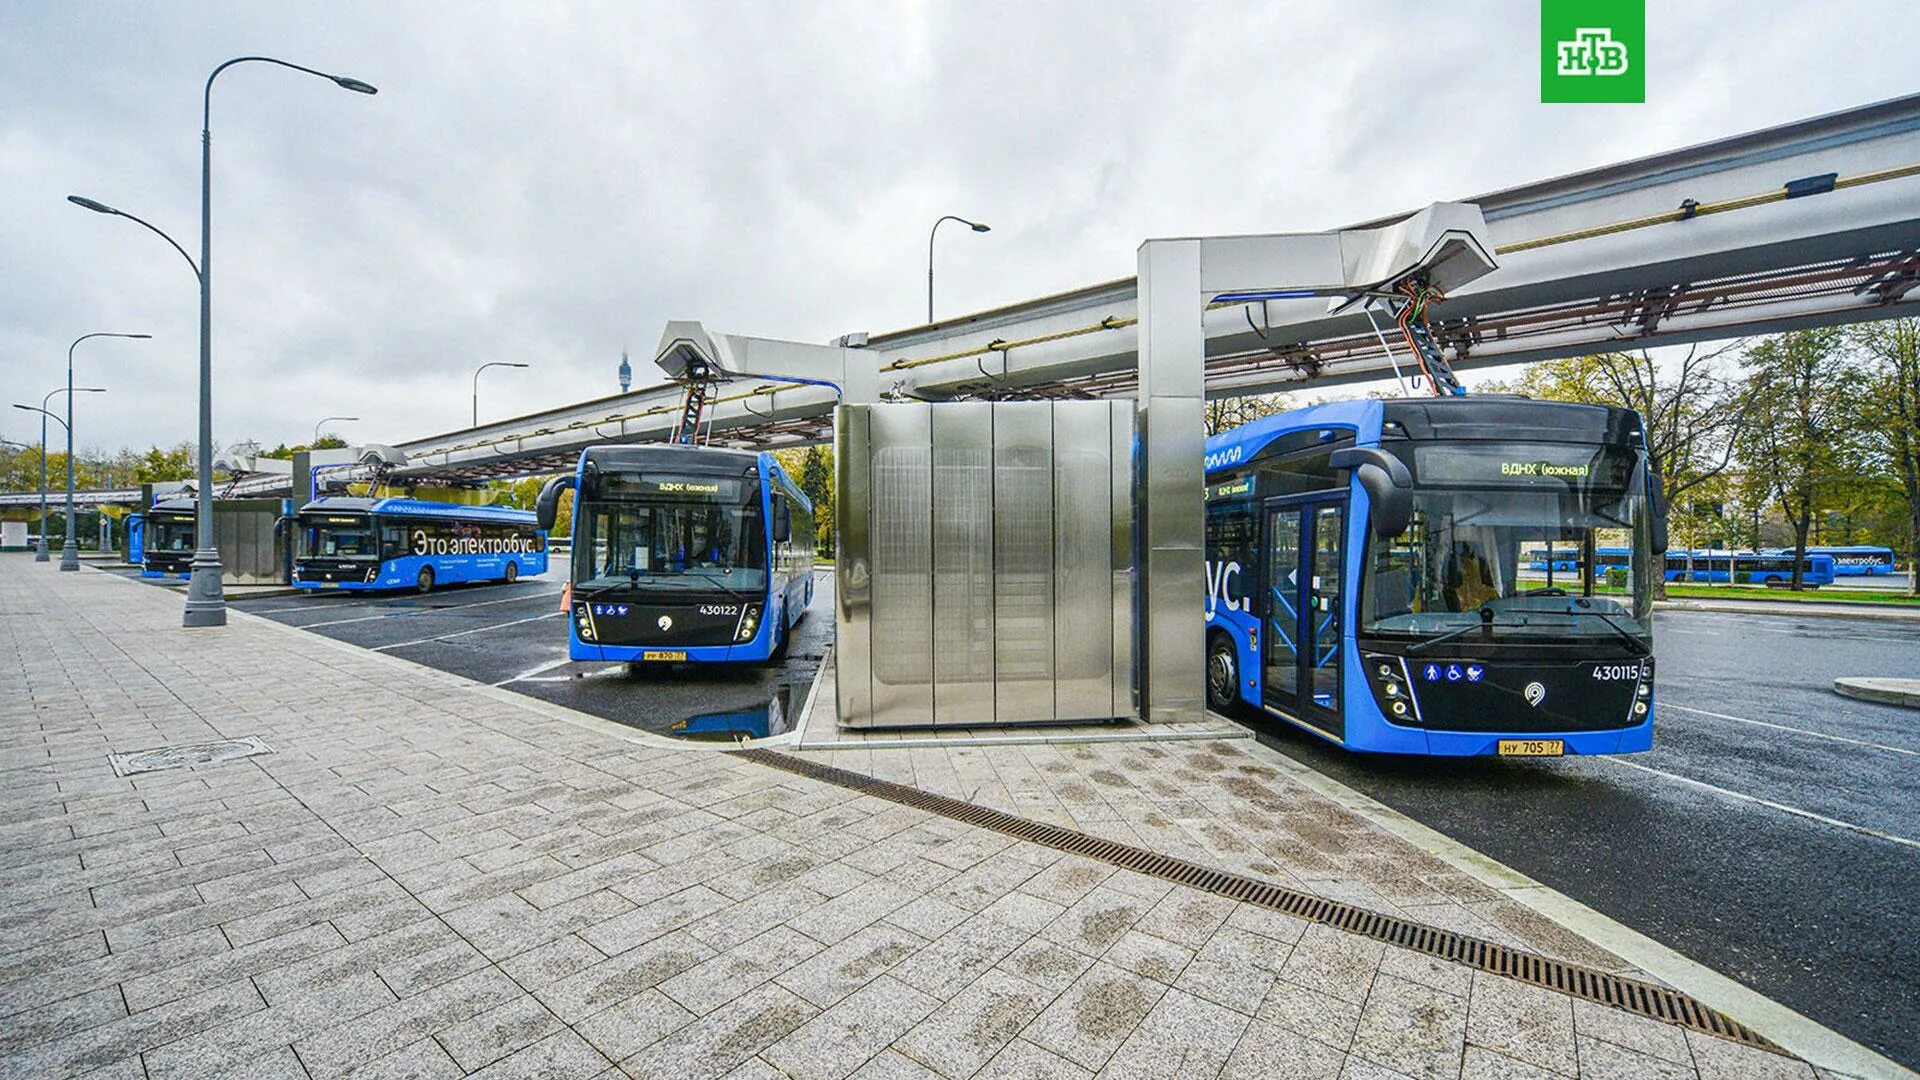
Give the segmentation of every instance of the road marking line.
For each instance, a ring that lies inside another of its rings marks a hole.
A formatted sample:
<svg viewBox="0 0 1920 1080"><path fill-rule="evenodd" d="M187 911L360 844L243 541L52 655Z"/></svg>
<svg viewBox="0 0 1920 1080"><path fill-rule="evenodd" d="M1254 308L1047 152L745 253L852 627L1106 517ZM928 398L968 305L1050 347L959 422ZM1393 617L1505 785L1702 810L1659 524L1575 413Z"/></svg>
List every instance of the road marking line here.
<svg viewBox="0 0 1920 1080"><path fill-rule="evenodd" d="M1657 707L1664 707L1732 721L1801 734L1824 739L1911 756L1920 757L1920 750L1903 748L1769 722L1756 720L1661 701Z"/></svg>
<svg viewBox="0 0 1920 1080"><path fill-rule="evenodd" d="M1920 840L1903 837L1816 813L1812 811L1726 788L1689 777L1614 757L1599 756L1595 759L1618 766L1633 768L1736 799L1761 805L1806 819L1914 848L1920 850Z"/></svg>
<svg viewBox="0 0 1920 1080"><path fill-rule="evenodd" d="M335 598L350 594L318 592L306 602L298 605L271 609L249 610L250 614L258 616L292 613L323 613L319 605ZM494 599L430 610L439 611L452 610L462 607L477 606L533 596L559 595L562 589L543 592L517 594L513 597ZM379 598L346 602L335 602L328 605L342 608L380 606L400 597L384 596ZM308 624L313 625L331 625L327 624ZM320 600L323 596L329 600Z"/></svg>
<svg viewBox="0 0 1920 1080"><path fill-rule="evenodd" d="M1504 896L1608 950L1635 967L1730 1016L1815 1065L1850 1076L1911 1078L1914 1074L1885 1057L1794 1010L1600 912L1254 739L1242 746L1313 791L1411 845L1438 858ZM1207 714L1226 723L1228 718Z"/></svg>
<svg viewBox="0 0 1920 1080"><path fill-rule="evenodd" d="M380 652L422 644L444 641L449 639L561 616L567 612L554 611L547 613L431 637L379 646L370 648L369 651Z"/></svg>
<svg viewBox="0 0 1920 1080"><path fill-rule="evenodd" d="M298 625L302 629L307 629L391 618L412 617L426 617L477 606L485 606L550 596L560 595L560 589L545 592L529 593L437 608L415 609L396 609L397 614L388 613Z"/></svg>
<svg viewBox="0 0 1920 1080"><path fill-rule="evenodd" d="M494 687L501 687L516 682L528 679L542 673L570 663L571 659L565 656L536 666L508 679L489 684Z"/></svg>

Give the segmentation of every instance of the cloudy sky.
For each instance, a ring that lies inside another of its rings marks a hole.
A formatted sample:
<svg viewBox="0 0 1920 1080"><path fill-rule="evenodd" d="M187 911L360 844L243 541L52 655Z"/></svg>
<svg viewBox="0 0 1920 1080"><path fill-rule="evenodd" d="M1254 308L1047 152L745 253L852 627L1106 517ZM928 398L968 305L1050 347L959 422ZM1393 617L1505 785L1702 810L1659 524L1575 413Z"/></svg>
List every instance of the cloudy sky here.
<svg viewBox="0 0 1920 1080"><path fill-rule="evenodd" d="M533 364L482 378L483 419L613 393L621 347L636 353L636 383L652 382L649 356L666 319L699 317L716 330L812 340L908 325L923 318L927 226L945 212L990 222L992 233L941 232L938 305L947 315L1130 274L1145 236L1322 229L1914 91L1920 7L1743 2L1650 3L1647 105L1540 105L1537 84L1537 5L1526 0L1479 3L674 3L129 3L0 1L0 385L14 402L60 385L67 343L92 330L151 331L153 342L87 341L77 380L111 389L81 398L80 443L105 447L179 442L194 435L197 296L179 255L136 226L65 204L76 191L145 217L197 252L199 86L218 61L257 52L368 80L381 90L371 99L286 70L251 64L223 74L214 99L216 439L303 442L323 415L359 415L341 434L386 443L466 426L471 370L493 359ZM38 430L16 412L0 434L30 440Z"/></svg>

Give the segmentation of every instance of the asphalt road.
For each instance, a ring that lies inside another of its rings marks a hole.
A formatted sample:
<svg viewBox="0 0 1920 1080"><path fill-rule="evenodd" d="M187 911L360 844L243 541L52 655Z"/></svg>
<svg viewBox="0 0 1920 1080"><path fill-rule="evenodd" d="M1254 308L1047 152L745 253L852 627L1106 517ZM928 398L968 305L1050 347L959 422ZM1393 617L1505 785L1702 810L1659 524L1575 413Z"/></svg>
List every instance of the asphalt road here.
<svg viewBox="0 0 1920 1080"><path fill-rule="evenodd" d="M761 736L787 730L797 718L832 633L832 574L818 576L813 604L799 625L783 662L760 665L664 665L633 671L620 664L569 661L566 657L566 625L558 604L568 568L565 559L554 557L549 574L516 583L446 586L424 596L413 593L343 593L257 598L231 602L234 608L656 733L686 736L680 726L718 738L733 730Z"/></svg>
<svg viewBox="0 0 1920 1080"><path fill-rule="evenodd" d="M1291 728L1247 716L1269 745L1910 1067L1920 1067L1920 711L1839 698L1829 687L1839 675L1920 677L1920 626L1812 617L1754 616L1668 610L1656 615L1656 738L1653 752L1616 758L1452 761L1350 754Z"/></svg>

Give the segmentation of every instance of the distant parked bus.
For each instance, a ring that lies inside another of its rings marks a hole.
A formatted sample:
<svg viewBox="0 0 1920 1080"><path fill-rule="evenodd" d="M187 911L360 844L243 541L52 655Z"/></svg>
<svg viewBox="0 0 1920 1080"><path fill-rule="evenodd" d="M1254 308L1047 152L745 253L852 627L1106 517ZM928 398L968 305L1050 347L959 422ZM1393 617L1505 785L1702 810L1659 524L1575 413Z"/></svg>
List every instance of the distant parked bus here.
<svg viewBox="0 0 1920 1080"><path fill-rule="evenodd" d="M544 574L549 569L545 530L538 528L533 512L501 507L460 505L402 498L326 496L305 504L295 515L296 550L291 583L299 588L361 590L414 588L423 593L443 584L478 581L516 582L520 577Z"/></svg>
<svg viewBox="0 0 1920 1080"><path fill-rule="evenodd" d="M1674 581L1769 584L1788 584L1792 581L1794 561L1791 552L1757 552L1695 551L1689 552L1670 552L1667 557L1666 580ZM1835 562L1832 556L1810 552L1802 563L1802 583L1814 586L1832 584L1836 573Z"/></svg>
<svg viewBox="0 0 1920 1080"><path fill-rule="evenodd" d="M152 578L176 577L182 579L191 578L191 563L196 547L196 500L192 498L173 498L156 501L145 513L142 541L142 576Z"/></svg>
<svg viewBox="0 0 1920 1080"><path fill-rule="evenodd" d="M582 453L576 473L551 480L538 500L539 521L551 528L561 491L575 486L569 595L569 657L578 660L649 662L758 661L783 654L795 625L812 603L816 529L812 505L771 453L686 446L591 446Z"/></svg>
<svg viewBox="0 0 1920 1080"><path fill-rule="evenodd" d="M1895 569L1895 556L1893 551L1886 547L1856 545L1852 546L1820 546L1807 548L1808 555L1824 555L1833 558L1835 576L1891 575ZM1775 548L1765 550L1767 554L1791 555L1791 549Z"/></svg>

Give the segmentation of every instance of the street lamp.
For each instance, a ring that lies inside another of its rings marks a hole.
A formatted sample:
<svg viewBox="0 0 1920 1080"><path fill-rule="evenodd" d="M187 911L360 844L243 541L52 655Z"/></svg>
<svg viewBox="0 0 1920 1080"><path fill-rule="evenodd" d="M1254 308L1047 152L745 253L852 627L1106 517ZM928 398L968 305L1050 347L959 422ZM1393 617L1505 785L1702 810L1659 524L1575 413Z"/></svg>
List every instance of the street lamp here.
<svg viewBox="0 0 1920 1080"><path fill-rule="evenodd" d="M327 73L271 57L245 56L230 59L213 68L203 90L202 221L200 258L195 270L200 286L200 360L199 447L196 488L196 517L197 543L182 624L189 627L226 625L219 555L214 541L212 503L212 416L210 182L211 160L210 105L214 80L229 67L246 62L264 62L323 78L349 91L371 95L378 89L361 80ZM127 217L162 236L194 265L184 249L151 224L92 200L70 195L69 201L97 212Z"/></svg>
<svg viewBox="0 0 1920 1080"><path fill-rule="evenodd" d="M310 449L319 440L322 426L330 422L357 422L360 418L353 416L330 416L322 419L315 425L313 438L309 445Z"/></svg>
<svg viewBox="0 0 1920 1080"><path fill-rule="evenodd" d="M42 405L38 407L16 403L12 407L41 414L41 435L39 447L41 478L39 535L35 560L41 562L49 561L46 536L47 496L47 478L46 465L47 451L46 422L48 418L69 427L69 447L71 447L70 425L47 408L52 397L59 394L77 392L105 392L104 388L89 388L57 388L43 397Z"/></svg>
<svg viewBox="0 0 1920 1080"><path fill-rule="evenodd" d="M477 387L479 374L488 368L497 367L528 368L530 364L515 362L488 362L476 369L473 376L473 401L472 426L478 427L477 398Z"/></svg>
<svg viewBox="0 0 1920 1080"><path fill-rule="evenodd" d="M928 311L927 318L930 325L934 320L934 240L940 225L948 221L954 221L969 226L973 232L982 233L991 231L988 225L971 221L954 215L945 215L935 221L929 235L928 264Z"/></svg>
<svg viewBox="0 0 1920 1080"><path fill-rule="evenodd" d="M143 333L96 332L83 335L70 344L67 371L67 418L65 424L67 435L67 474L65 536L60 567L60 571L76 571L80 570L75 537L75 506L74 499L75 477L74 446L72 425L74 392L73 383L73 362L74 350L80 342L97 337L108 337L132 339L151 339L152 335ZM42 533L44 537L44 513Z"/></svg>

